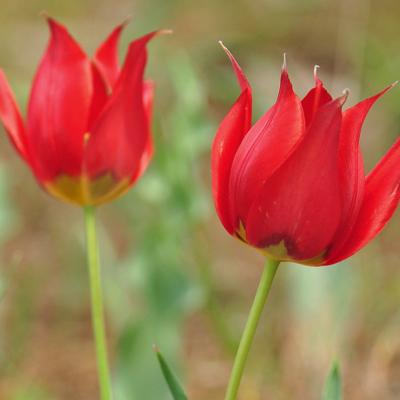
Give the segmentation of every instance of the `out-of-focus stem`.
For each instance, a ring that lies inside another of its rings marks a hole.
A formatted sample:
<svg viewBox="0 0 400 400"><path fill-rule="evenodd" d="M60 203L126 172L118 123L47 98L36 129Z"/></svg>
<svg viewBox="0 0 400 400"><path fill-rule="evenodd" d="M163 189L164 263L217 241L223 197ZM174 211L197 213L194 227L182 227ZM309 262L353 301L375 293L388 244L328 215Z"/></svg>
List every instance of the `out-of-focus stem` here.
<svg viewBox="0 0 400 400"><path fill-rule="evenodd" d="M91 305L92 321L95 343L101 400L112 400L112 395L110 377L107 354L105 329L102 291L101 276L96 229L95 212L95 208L91 206L85 206L84 211L86 231L87 260L88 264L91 298Z"/></svg>

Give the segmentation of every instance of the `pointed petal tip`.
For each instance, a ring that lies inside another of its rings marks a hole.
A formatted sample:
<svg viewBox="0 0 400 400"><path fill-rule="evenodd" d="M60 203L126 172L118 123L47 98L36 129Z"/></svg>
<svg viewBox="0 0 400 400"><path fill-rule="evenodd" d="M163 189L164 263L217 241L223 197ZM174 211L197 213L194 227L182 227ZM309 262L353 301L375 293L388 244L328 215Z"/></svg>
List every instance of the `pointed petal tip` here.
<svg viewBox="0 0 400 400"><path fill-rule="evenodd" d="M156 31L155 36L162 35L164 35L173 34L173 30L171 29L163 29Z"/></svg>
<svg viewBox="0 0 400 400"><path fill-rule="evenodd" d="M342 97L341 95L338 99L338 101L342 107L345 102L346 102L348 97L350 93L350 89L349 88L345 88L342 92Z"/></svg>
<svg viewBox="0 0 400 400"><path fill-rule="evenodd" d="M38 16L43 18L47 20L51 18L50 17L47 11L45 10L41 10L38 14Z"/></svg>
<svg viewBox="0 0 400 400"><path fill-rule="evenodd" d="M232 53L230 51L223 43L222 40L217 41L222 48L226 54L229 58L233 65L239 66L238 65L238 64Z"/></svg>
<svg viewBox="0 0 400 400"><path fill-rule="evenodd" d="M117 30L121 31L130 23L133 18L134 17L130 14L128 14L116 27L114 30L114 31Z"/></svg>
<svg viewBox="0 0 400 400"><path fill-rule="evenodd" d="M385 88L380 92L374 96L370 97L373 98L379 99L377 98L381 97L384 93L385 94L399 84L399 80L397 80Z"/></svg>
<svg viewBox="0 0 400 400"><path fill-rule="evenodd" d="M50 16L46 10L42 10L39 14L39 16L43 18L47 23L49 27L50 31L54 27L58 25L58 23L54 18Z"/></svg>
<svg viewBox="0 0 400 400"><path fill-rule="evenodd" d="M283 54L282 72L288 73L287 72L287 54L285 51Z"/></svg>
<svg viewBox="0 0 400 400"><path fill-rule="evenodd" d="M320 69L320 66L316 64L315 66L314 64L313 77L314 75L314 80L316 85L320 83L321 83L321 82L318 77L318 69Z"/></svg>
<svg viewBox="0 0 400 400"><path fill-rule="evenodd" d="M221 39L218 42L228 57L234 70L241 88L242 90L249 89L250 89L250 85L240 66L236 60L233 55L229 50L223 43Z"/></svg>
<svg viewBox="0 0 400 400"><path fill-rule="evenodd" d="M392 89L396 86L398 85L399 81L400 80L397 80L395 81L391 84L389 85L376 95L379 97Z"/></svg>
<svg viewBox="0 0 400 400"><path fill-rule="evenodd" d="M382 96L384 94L385 94L396 86L398 85L399 81L400 80L397 80L395 81L391 84L385 88L380 92L376 95L372 97L376 97L378 98Z"/></svg>
<svg viewBox="0 0 400 400"><path fill-rule="evenodd" d="M219 44L230 59L232 61L234 58L232 54L228 48L223 44L222 40L219 40L218 42Z"/></svg>
<svg viewBox="0 0 400 400"><path fill-rule="evenodd" d="M58 21L53 17L49 15L49 14L46 10L42 10L39 14L39 16L45 19L45 20L49 25L51 28L54 25L59 25Z"/></svg>
<svg viewBox="0 0 400 400"><path fill-rule="evenodd" d="M130 14L128 14L123 20L120 25L122 26L120 27L124 27L126 26L130 23L133 18L134 17Z"/></svg>
<svg viewBox="0 0 400 400"><path fill-rule="evenodd" d="M49 28L53 33L58 29L66 30L66 28L53 17L48 14L47 11L41 11L39 15L45 19L47 23Z"/></svg>
<svg viewBox="0 0 400 400"><path fill-rule="evenodd" d="M141 37L132 41L129 45L129 49L131 49L138 45L139 41L143 44L142 45L146 46L148 42L157 37L161 35L170 34L174 32L170 29L161 29L159 30L153 31L149 33L148 33Z"/></svg>

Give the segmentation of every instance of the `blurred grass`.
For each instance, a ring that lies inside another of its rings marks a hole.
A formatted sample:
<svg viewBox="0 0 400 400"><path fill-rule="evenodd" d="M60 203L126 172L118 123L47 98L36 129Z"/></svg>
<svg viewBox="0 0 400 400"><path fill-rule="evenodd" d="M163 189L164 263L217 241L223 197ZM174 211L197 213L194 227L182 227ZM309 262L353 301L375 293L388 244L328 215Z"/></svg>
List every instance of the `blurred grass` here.
<svg viewBox="0 0 400 400"><path fill-rule="evenodd" d="M148 73L156 82L154 133L157 152L149 170L131 193L100 210L100 233L107 304L109 341L117 399L161 400L170 398L151 348L156 341L186 384L191 399L221 399L230 369L233 347L240 335L263 263L254 251L233 240L224 232L214 212L210 195L209 150L217 125L239 93L228 61L216 42L221 38L237 57L254 88L256 118L275 102L282 52L288 52L289 69L296 90L301 96L311 87L313 64L321 65L320 75L336 96L347 86L351 91L349 105L399 79L400 61L398 46L400 5L397 1L253 0L186 2L182 0L121 1L19 1L0 0L0 61L24 109L32 76L47 42L47 29L38 14L43 8L66 24L90 53L114 26L130 13L135 17L122 37L121 56L132 38L155 28L173 28L175 35L151 43ZM398 214L378 239L360 254L336 267L314 269L287 264L280 270L255 343L243 385L243 400L319 399L331 358L340 359L345 399L398 399L400 395L400 323L399 218ZM2 134L0 150L0 230L1 258L0 285L0 398L6 400L90 400L98 397L89 311L81 210L56 202L41 192ZM400 111L400 90L394 89L378 103L366 122L362 142L368 170L399 135Z"/></svg>

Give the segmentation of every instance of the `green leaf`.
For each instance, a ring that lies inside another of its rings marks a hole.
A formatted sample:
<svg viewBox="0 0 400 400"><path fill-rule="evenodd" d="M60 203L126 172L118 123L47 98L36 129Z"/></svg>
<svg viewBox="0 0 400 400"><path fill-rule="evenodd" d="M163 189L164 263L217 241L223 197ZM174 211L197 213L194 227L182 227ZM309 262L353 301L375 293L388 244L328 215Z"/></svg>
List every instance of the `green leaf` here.
<svg viewBox="0 0 400 400"><path fill-rule="evenodd" d="M340 371L338 363L335 361L332 365L330 372L326 380L323 395L322 400L342 400L342 393L341 382Z"/></svg>
<svg viewBox="0 0 400 400"><path fill-rule="evenodd" d="M154 346L154 350L156 353L158 361L162 371L164 377L168 385L174 400L188 400L188 398L177 379L175 375L171 370L166 361L156 346Z"/></svg>

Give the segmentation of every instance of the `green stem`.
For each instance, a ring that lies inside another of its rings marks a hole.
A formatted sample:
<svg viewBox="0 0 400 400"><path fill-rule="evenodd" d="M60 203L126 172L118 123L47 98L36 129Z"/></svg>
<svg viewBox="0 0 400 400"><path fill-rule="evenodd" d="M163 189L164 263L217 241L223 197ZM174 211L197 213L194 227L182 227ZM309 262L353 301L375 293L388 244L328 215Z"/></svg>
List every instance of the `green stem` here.
<svg viewBox="0 0 400 400"><path fill-rule="evenodd" d="M102 293L101 275L98 250L96 231L95 208L87 205L84 209L84 214L86 229L87 260L88 264L90 285L92 322L94 334L97 360L97 364L101 396L101 400L111 400L112 398L109 369L107 355L104 316Z"/></svg>
<svg viewBox="0 0 400 400"><path fill-rule="evenodd" d="M238 391L243 372L250 348L254 338L257 326L259 321L276 272L279 265L279 261L273 260L267 258L263 273L254 299L244 331L242 335L235 359L230 378L225 397L225 400L236 400Z"/></svg>

